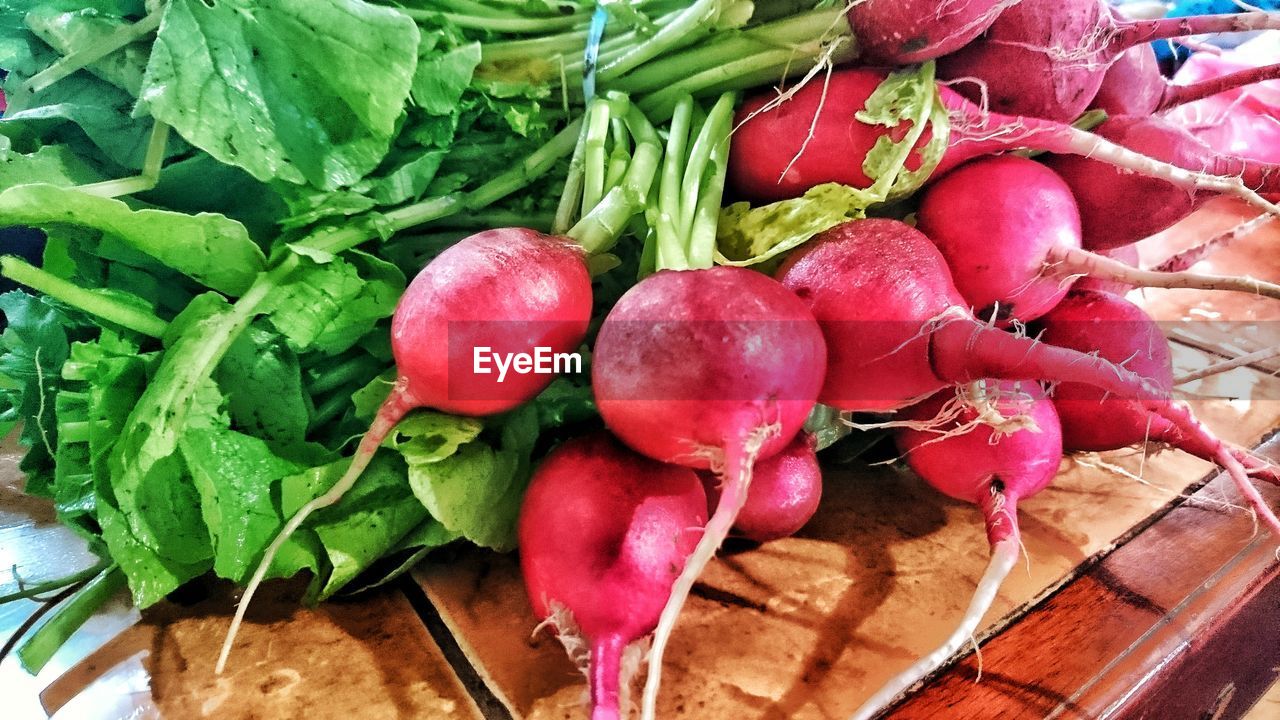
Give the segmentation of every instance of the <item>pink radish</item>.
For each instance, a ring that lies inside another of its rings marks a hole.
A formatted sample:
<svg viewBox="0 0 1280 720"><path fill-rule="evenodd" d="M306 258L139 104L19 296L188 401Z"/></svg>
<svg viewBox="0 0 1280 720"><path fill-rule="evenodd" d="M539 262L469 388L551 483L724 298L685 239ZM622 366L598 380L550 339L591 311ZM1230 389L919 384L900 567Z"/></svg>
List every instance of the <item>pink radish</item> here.
<svg viewBox="0 0 1280 720"><path fill-rule="evenodd" d="M524 228L503 228L476 233L447 248L419 272L400 299L391 321L391 349L399 375L358 445L349 467L332 487L297 510L267 548L243 594L215 667L221 674L250 601L282 546L314 512L338 502L355 484L387 436L408 412L420 406L462 415L489 415L512 410L541 392L555 375L519 369L539 352L566 354L576 351L585 338L592 311L592 287L587 258L610 247L631 219L645 207L661 153L658 135L649 122L623 95L611 94L588 103L586 118L563 129L535 158L471 191L462 203L482 205L511 192L511 177L526 180L536 167L566 153L576 135L575 157L554 224L562 235L547 235ZM607 154L611 181L605 182Z"/></svg>
<svg viewBox="0 0 1280 720"><path fill-rule="evenodd" d="M473 362L474 347L491 347L495 352L532 354L537 346L563 353L575 351L585 338L592 307L591 281L582 248L570 240L518 227L483 231L460 241L436 257L416 276L400 300L392 319L391 340L399 377L358 446L349 468L333 487L298 510L269 545L243 595L217 663L217 673L224 668L237 631L253 595L281 547L313 512L335 503L354 485L385 438L409 411L423 406L460 414L485 415L513 409L536 395L552 381L552 374L511 374L509 383L498 383L496 374L478 375Z"/></svg>
<svg viewBox="0 0 1280 720"><path fill-rule="evenodd" d="M1248 453L1219 441L1182 403L1169 402L1172 412L1144 403L1108 396L1089 386L1066 381L1054 388L1054 402L1062 422L1064 446L1069 451L1111 450L1151 442L1164 443L1223 466L1230 471L1239 466L1273 483L1280 479L1275 468ZM1173 387L1170 348L1159 328L1141 308L1116 295L1093 292L1073 293L1037 323L1043 342L1097 353L1103 358L1122 363L1168 391ZM1231 473L1238 487L1268 525L1280 532L1274 516L1248 482L1243 471Z"/></svg>
<svg viewBox="0 0 1280 720"><path fill-rule="evenodd" d="M924 190L917 215L919 229L931 239L945 257L958 290L979 317L1028 322L1049 311L1064 296L1078 275L1143 286L1233 290L1280 298L1280 286L1246 278L1178 273L1147 272L1081 249L1080 216L1069 186L1050 169L1032 160L1012 155L977 159L945 175Z"/></svg>
<svg viewBox="0 0 1280 720"><path fill-rule="evenodd" d="M1135 242L1167 228L1188 215L1215 193L1175 186L1162 179L1135 176L1078 155L1064 155L1047 159L1046 163L1068 183L1079 206L1086 247L1093 250L1108 249ZM1158 117L1121 116L1109 119L1094 130L1100 136L1132 150L1185 169L1204 170L1214 175L1240 177L1247 186L1262 192L1280 192L1280 166L1220 154L1182 128ZM1143 212L1132 212L1134 207L1141 207Z"/></svg>
<svg viewBox="0 0 1280 720"><path fill-rule="evenodd" d="M694 549L706 520L706 499L699 479L692 469L660 463L633 453L604 432L566 442L547 456L533 476L522 504L518 529L521 564L525 586L537 617L551 623L567 648L586 645L592 720L616 720L626 715L621 700L629 677L624 658L631 647L653 630L686 557Z"/></svg>
<svg viewBox="0 0 1280 720"><path fill-rule="evenodd" d="M827 339L827 372L819 401L845 411L889 411L902 408L943 389L983 378L1071 380L1093 384L1125 397L1146 397L1157 390L1137 375L1097 358L1006 333L977 321L955 287L944 258L923 233L901 222L884 218L851 221L824 232L794 252L777 271L777 278L809 306Z"/></svg>
<svg viewBox="0 0 1280 720"><path fill-rule="evenodd" d="M872 184L861 163L883 137L896 142L908 136L909 122L891 128L858 119L869 98L889 75L882 69L852 68L835 71L825 83L810 83L794 93L789 100L775 105L777 93L767 92L745 100L737 113L729 163L729 181L740 196L758 203L798 197L816 185L834 182L865 189ZM949 88L939 87L939 96L951 116L947 149L932 175L938 177L971 159L1021 148L1087 156L1138 175L1156 177L1179 187L1208 190L1237 196L1269 212L1280 214L1280 209L1258 196L1237 178L1208 176L1158 161L1127 149L1094 134L1061 123L985 112ZM920 170L924 160L920 152L931 140L934 128L925 128L904 165L908 171Z"/></svg>
<svg viewBox="0 0 1280 720"><path fill-rule="evenodd" d="M691 586L727 536L748 495L754 463L780 451L797 435L815 402L826 367L826 350L821 331L805 304L769 277L743 268L717 267L708 269L657 272L625 293L602 323L594 349L592 379L597 406L608 428L633 449L658 460L694 467L723 469L723 491L702 538L677 582L655 632L643 713L652 718L660 681L662 653Z"/></svg>
<svg viewBox="0 0 1280 720"><path fill-rule="evenodd" d="M1280 78L1280 63L1241 69L1188 84L1173 84L1162 75L1153 49L1149 44L1128 49L1108 68L1092 106L1104 110L1110 115L1148 115L1230 91L1255 83Z"/></svg>
<svg viewBox="0 0 1280 720"><path fill-rule="evenodd" d="M859 49L861 61L878 64L901 65L923 62L958 50L985 31L1002 11L1020 0L882 0L862 0L848 4L847 16Z"/></svg>
<svg viewBox="0 0 1280 720"><path fill-rule="evenodd" d="M1137 286L1122 280L1098 277L1086 275L1075 282L1071 289L1080 291L1089 290L1112 293L1123 296ZM1136 268L1140 267L1140 256L1136 245L1127 245L1111 250L1099 252L1098 254L1130 267ZM1175 268L1159 268L1160 271L1171 272L1186 270L1188 266Z"/></svg>
<svg viewBox="0 0 1280 720"><path fill-rule="evenodd" d="M820 502L822 490L822 476L815 450L816 437L800 432L790 444L773 456L756 463L749 493L735 521L733 530L736 535L761 543L788 537L800 530L815 515ZM718 503L720 495L720 479L708 472L699 472L707 492L709 502L712 508Z"/></svg>
<svg viewBox="0 0 1280 720"><path fill-rule="evenodd" d="M1167 119L1184 128L1219 152L1265 162L1280 162L1280 80L1273 80L1244 87L1177 107L1164 114ZM1280 56L1280 34L1264 33L1231 50L1215 56L1198 52L1181 66L1174 77L1175 84L1194 86L1219 80L1226 76L1275 63Z"/></svg>
<svg viewBox="0 0 1280 720"><path fill-rule="evenodd" d="M872 718L912 686L936 670L971 642L981 620L990 609L1001 584L1016 564L1021 551L1017 503L1041 491L1052 481L1064 454L1058 418L1051 403L1037 384L979 381L992 397L983 413L971 406L960 406L952 420L929 430L901 428L894 431L895 442L912 470L933 487L951 497L976 505L981 509L991 549L991 560L960 623L939 647L887 682L852 715L855 720ZM956 404L957 395L946 390L903 412L906 420L929 423ZM1019 416L1026 425L1005 433L982 423L983 414L992 410L1004 416Z"/></svg>
<svg viewBox="0 0 1280 720"><path fill-rule="evenodd" d="M1127 49L1152 40L1213 32L1228 32L1280 28L1280 14L1262 12L1141 20L1117 19L1104 0L1022 0L1001 13L982 37L939 61L939 76L953 82L971 101L985 101L995 111L1066 122L1075 119L1089 107L1098 92L1108 67Z"/></svg>

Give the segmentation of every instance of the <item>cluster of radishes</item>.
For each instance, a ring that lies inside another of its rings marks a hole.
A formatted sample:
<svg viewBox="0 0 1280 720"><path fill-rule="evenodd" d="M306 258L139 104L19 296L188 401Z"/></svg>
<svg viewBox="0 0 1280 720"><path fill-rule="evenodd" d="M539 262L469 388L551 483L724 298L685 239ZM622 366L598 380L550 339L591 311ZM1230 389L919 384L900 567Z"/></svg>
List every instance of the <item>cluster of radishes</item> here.
<svg viewBox="0 0 1280 720"><path fill-rule="evenodd" d="M909 464L938 490L979 505L987 519L993 562L963 622L949 642L886 687L858 712L868 717L948 658L967 640L1019 553L1016 504L1049 484L1065 450L1100 450L1149 441L1166 442L1222 464L1273 531L1280 525L1250 485L1249 471L1275 481L1274 469L1217 439L1172 397L1168 345L1147 316L1118 295L1071 289L1082 274L1131 285L1187 285L1275 293L1279 288L1252 280L1149 273L1088 251L1124 247L1186 215L1209 193L1232 193L1276 213L1257 192L1273 192L1280 178L1270 165L1222 155L1152 112L1195 91L1160 92L1090 133L1064 124L1095 104L1101 88L1164 82L1157 76L1117 77L1123 68L1150 74L1153 66L1114 60L1151 39L1202 32L1280 26L1280 18L1263 13L1144 22L1118 20L1102 0L861 0L847 12L865 58L889 65L939 59L939 99L951 113L950 129L928 128L918 143L949 130L947 151L918 200L915 226L893 219L854 220L825 231L793 252L772 276L734 266L658 272L632 286L601 323L592 352L593 393L608 431L564 443L543 459L528 490L518 530L525 581L536 612L587 651L593 719L622 717L626 659L653 632L643 713L653 717L664 648L695 580L733 528L760 541L795 533L816 510L821 483L812 440L801 429L818 402L845 412L893 413L904 422L895 437ZM478 345L530 353L538 346L569 353L583 343L591 317L592 288L584 251L573 239L506 227L465 238L434 260L413 281L395 313L392 340L400 380L358 450L351 480L406 410L423 406L465 414L503 413L536 396L551 378L534 374L500 387L488 376L468 374L454 353ZM868 187L861 160L881 140L899 141L907 129L861 122L857 114L890 70L861 66L837 71L778 102L772 92L742 103L728 161L729 185L743 198L761 203L792 198L823 182ZM1054 153L1044 162L998 153L1018 148ZM449 333L459 327L470 333L463 344Z"/></svg>

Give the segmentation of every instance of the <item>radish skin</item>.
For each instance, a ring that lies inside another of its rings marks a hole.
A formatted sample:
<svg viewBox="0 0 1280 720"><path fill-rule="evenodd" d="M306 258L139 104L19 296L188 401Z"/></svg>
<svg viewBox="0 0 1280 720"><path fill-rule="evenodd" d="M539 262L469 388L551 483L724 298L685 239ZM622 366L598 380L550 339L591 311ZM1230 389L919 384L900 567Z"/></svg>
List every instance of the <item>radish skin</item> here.
<svg viewBox="0 0 1280 720"><path fill-rule="evenodd" d="M625 683L623 661L625 651L653 630L681 566L696 544L706 517L706 499L697 475L690 469L657 462L628 450L604 432L569 441L551 452L534 473L522 505L518 528L522 574L536 616L554 625L567 647L582 642L589 648L589 676L592 720L616 720L624 715L621 700Z"/></svg>
<svg viewBox="0 0 1280 720"><path fill-rule="evenodd" d="M734 524L733 531L735 535L760 543L781 539L795 534L813 517L819 507L822 491L822 476L815 449L816 437L802 432L785 448L773 456L757 462L753 469L751 488ZM710 505L714 508L720 497L719 479L709 472L700 472Z"/></svg>
<svg viewBox="0 0 1280 720"><path fill-rule="evenodd" d="M988 103L991 110L1069 123L1085 111L1097 95L1108 67L1127 49L1153 40L1216 32L1234 32L1280 28L1280 13L1257 12L1143 20L1126 20L1115 17L1104 0L1022 0L1000 14L982 37L939 61L939 76L950 81L969 77L981 82L962 85L969 100Z"/></svg>
<svg viewBox="0 0 1280 720"><path fill-rule="evenodd" d="M1105 395L1078 383L1061 383L1054 389L1054 402L1062 422L1064 446L1068 451L1104 451L1153 442L1166 444L1217 464L1230 471L1233 481L1272 530L1280 531L1280 523L1247 480L1246 472L1269 482L1277 482L1277 469L1242 449L1225 444L1193 416L1184 403L1152 400L1138 402ZM1116 295L1093 292L1074 292L1035 325L1044 341L1070 348L1089 348L1104 358L1123 363L1165 390L1173 388L1172 361L1168 344L1160 330L1141 308Z"/></svg>
<svg viewBox="0 0 1280 720"><path fill-rule="evenodd" d="M981 509L991 549L990 561L959 624L941 645L885 684L851 716L856 720L870 719L972 642L981 620L991 608L1002 583L1017 562L1021 549L1016 503L1039 492L1051 482L1062 460L1062 441L1056 411L1040 387L1033 384L1028 395L1015 383L992 383L997 395L992 404L1001 415L1018 415L1030 421L1030 426L1005 434L979 422L979 412L971 406L963 408L956 418L932 430L900 427L893 435L910 468L930 485L952 497L975 504ZM925 423L937 418L955 394L945 391L904 412L909 420Z"/></svg>
<svg viewBox="0 0 1280 720"><path fill-rule="evenodd" d="M1108 68L1092 106L1107 112L1109 116L1128 115L1151 115L1175 107L1256 83L1280 78L1280 63L1242 69L1189 84L1175 84L1162 75L1153 48L1147 44L1128 49Z"/></svg>
<svg viewBox="0 0 1280 720"><path fill-rule="evenodd" d="M1068 379L1096 385L1124 397L1148 397L1161 391L1136 374L1093 356L1006 333L976 320L955 287L943 256L922 232L894 219L867 219L847 222L823 233L791 254L778 270L776 277L809 306L827 338L827 373L819 401L841 410L886 412L904 407L943 389L984 378L1062 381Z"/></svg>
<svg viewBox="0 0 1280 720"><path fill-rule="evenodd" d="M1122 262L1081 249L1081 220L1071 189L1052 170L1030 159L1008 155L976 159L934 182L924 192L917 214L918 227L931 239L945 257L959 291L979 317L1028 322L1044 314L1060 301L1080 275L1133 286L1239 291L1280 298L1280 286L1251 278L1179 272L1165 273L1140 270Z"/></svg>
<svg viewBox="0 0 1280 720"><path fill-rule="evenodd" d="M1045 162L1066 181L1076 199L1080 210L1086 248L1093 250L1109 249L1132 243L1166 229L1187 216L1219 190L1213 188L1176 185L1154 176L1136 177L1081 155L1049 157ZM1203 170L1217 176L1238 178L1242 185L1259 192L1270 193L1280 191L1280 165L1259 162L1219 153L1184 129L1159 117L1122 116L1109 119L1094 130L1099 136L1137 152L1181 168ZM1143 213L1130 212L1130 207L1143 207Z"/></svg>
<svg viewBox="0 0 1280 720"><path fill-rule="evenodd" d="M859 61L872 64L903 65L923 62L955 51L971 42L989 27L1004 10L1020 0L880 0L860 0L849 4L846 12L860 51Z"/></svg>
<svg viewBox="0 0 1280 720"><path fill-rule="evenodd" d="M404 415L413 409L426 406L458 414L483 415L507 411L532 398L553 380L553 375L531 373L513 376L510 383L498 384L496 375L476 375L470 356L472 347L487 346L503 352L532 352L540 346L564 353L576 350L585 337L592 307L592 288L583 250L574 241L520 228L483 231L462 240L441 253L415 277L400 300L392 319L392 350L399 376L359 444L349 468L332 488L299 508L268 546L242 596L214 670L222 673L248 606L282 546L314 512L336 503L356 482L382 442Z"/></svg>
<svg viewBox="0 0 1280 720"><path fill-rule="evenodd" d="M607 427L630 447L656 460L698 468L724 468L722 494L701 539L673 587L654 634L642 709L643 717L654 717L665 647L691 587L728 534L747 497L754 463L781 451L800 430L815 403L826 368L826 349L821 330L805 304L769 277L744 268L718 267L706 269L656 272L627 291L610 312L599 330L593 356L592 379L597 406Z"/></svg>
<svg viewBox="0 0 1280 720"><path fill-rule="evenodd" d="M900 142L911 130L909 121L892 128L864 123L855 116L888 75L887 71L869 68L847 68L832 73L824 83L812 83L799 89L785 102L777 103L776 92L761 93L744 101L737 112L729 162L729 181L739 196L755 202L770 202L797 197L819 184L835 182L866 190L872 183L858 159L866 157L881 137ZM932 174L936 178L974 158L1019 149L1026 149L1086 156L1138 175L1158 178L1177 187L1234 195L1270 213L1280 214L1280 208L1267 201L1235 177L1219 177L1191 171L1147 157L1093 134L1062 123L984 111L947 86L938 90L951 118L947 151ZM905 170L918 171L924 161L920 151L933 139L931 129L926 127L905 161Z"/></svg>

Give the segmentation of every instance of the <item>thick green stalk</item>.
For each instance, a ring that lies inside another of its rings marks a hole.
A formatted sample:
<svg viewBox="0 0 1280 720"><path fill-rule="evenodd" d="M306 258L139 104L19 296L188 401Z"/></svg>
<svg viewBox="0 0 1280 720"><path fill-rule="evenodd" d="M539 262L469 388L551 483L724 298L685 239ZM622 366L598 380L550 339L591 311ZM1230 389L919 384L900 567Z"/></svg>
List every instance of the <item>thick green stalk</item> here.
<svg viewBox="0 0 1280 720"><path fill-rule="evenodd" d="M602 82L619 76L658 56L690 43L700 34L710 34L714 29L709 21L715 18L725 7L725 0L697 0L679 14L645 42L634 45L616 59L599 63L596 73Z"/></svg>
<svg viewBox="0 0 1280 720"><path fill-rule="evenodd" d="M686 95L677 102L670 124L659 195L659 205L666 212L673 215L673 220L681 214L680 191L681 179L685 173L686 148L691 130L691 122L694 106L692 97Z"/></svg>
<svg viewBox="0 0 1280 720"><path fill-rule="evenodd" d="M575 145L581 125L581 120L575 120L563 129L546 144L527 157L516 167L497 176L464 196L465 209L475 210L486 206L525 187L533 180L546 173L560 160L571 153Z"/></svg>
<svg viewBox="0 0 1280 720"><path fill-rule="evenodd" d="M713 266L716 243L717 224L720 214L727 171L730 142L731 115L717 134L719 140L712 148L709 159L710 169L702 184L689 233L689 263L696 268L709 268Z"/></svg>
<svg viewBox="0 0 1280 720"><path fill-rule="evenodd" d="M605 190L605 149L608 137L611 108L607 100L598 97L590 103L586 112L586 124L584 172L584 178L581 208L583 212L589 212L603 197Z"/></svg>
<svg viewBox="0 0 1280 720"><path fill-rule="evenodd" d="M138 307L124 303L110 296L81 287L33 266L18 257L4 256L0 258L0 275L38 291L48 296L96 317L145 335L158 338L164 334L167 324L164 320Z"/></svg>
<svg viewBox="0 0 1280 720"><path fill-rule="evenodd" d="M371 374L381 369L382 363L368 355L361 353L319 374L314 381L308 384L306 390L309 395L319 395L336 389L351 382L362 379L367 380Z"/></svg>
<svg viewBox="0 0 1280 720"><path fill-rule="evenodd" d="M698 206L701 192L700 187L704 180L704 172L711 159L712 150L719 145L723 139L727 138L732 120L735 99L732 93L725 93L718 100L709 113L690 151L680 188L679 214L676 227L683 235L688 236L692 229L694 212Z"/></svg>
<svg viewBox="0 0 1280 720"><path fill-rule="evenodd" d="M140 173L135 176L76 186L77 191L101 197L114 198L154 189L158 182L165 155L170 126L160 121L155 121Z"/></svg>
<svg viewBox="0 0 1280 720"><path fill-rule="evenodd" d="M38 674L67 639L77 630L115 594L126 586L124 573L116 566L112 565L88 583L56 610L52 616L21 644L16 653L23 668L33 675Z"/></svg>
<svg viewBox="0 0 1280 720"><path fill-rule="evenodd" d="M0 596L0 605L19 600L32 598L65 588L86 581L100 574L109 564L104 561L98 564L63 577L30 585L24 585L18 590ZM61 425L60 427L60 440L62 436Z"/></svg>

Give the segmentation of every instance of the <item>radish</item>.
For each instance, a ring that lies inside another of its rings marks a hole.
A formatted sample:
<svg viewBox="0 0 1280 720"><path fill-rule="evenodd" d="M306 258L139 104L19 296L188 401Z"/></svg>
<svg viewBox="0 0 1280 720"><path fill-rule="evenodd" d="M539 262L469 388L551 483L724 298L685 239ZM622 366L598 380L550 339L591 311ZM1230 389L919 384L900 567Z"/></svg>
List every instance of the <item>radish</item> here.
<svg viewBox="0 0 1280 720"><path fill-rule="evenodd" d="M1097 358L1009 334L977 321L956 289L942 255L923 233L899 221L882 218L851 221L826 231L790 255L775 276L808 305L827 339L827 375L818 401L845 411L893 411L942 390L983 378L1067 380L1089 383L1126 397L1147 397L1160 391L1135 374Z"/></svg>
<svg viewBox="0 0 1280 720"><path fill-rule="evenodd" d="M1030 159L1009 155L977 159L947 174L925 189L917 214L918 226L934 243L946 259L958 290L979 317L1028 322L1049 311L1066 293L1077 276L1088 276L1142 286L1237 290L1280 298L1280 286L1247 278L1200 275L1186 272L1170 273L1145 272L1119 262L1081 249L1080 216L1068 185L1050 169Z"/></svg>
<svg viewBox="0 0 1280 720"><path fill-rule="evenodd" d="M930 485L953 498L977 505L983 514L992 558L959 625L939 647L887 682L852 715L855 720L871 718L970 643L983 616L990 610L1000 586L1017 562L1021 549L1017 503L1047 487L1056 473L1063 457L1061 430L1054 407L1038 384L980 381L976 384L986 396L981 410L958 400L955 394L946 390L903 412L907 420L918 425L894 430L895 442L913 471ZM1006 432L982 423L993 410L1001 415L1019 417L1022 422ZM924 429L943 415L949 419L945 423Z"/></svg>
<svg viewBox="0 0 1280 720"><path fill-rule="evenodd" d="M1234 32L1280 27L1280 14L1262 12L1141 20L1126 20L1115 17L1104 0L1022 0L1001 13L982 37L939 61L939 76L951 81L967 80L956 85L973 101L988 103L991 110L1065 122L1075 119L1089 107L1098 92L1108 67L1127 49L1152 40L1213 32Z"/></svg>
<svg viewBox="0 0 1280 720"><path fill-rule="evenodd" d="M1097 277L1089 275L1080 278L1072 285L1072 289L1080 291L1089 290L1112 293L1123 296L1137 287L1123 280ZM1136 245L1126 245L1112 250L1098 252L1097 254L1136 269L1140 264L1140 258L1138 249ZM1156 268L1157 271L1174 272L1188 269L1189 265L1185 267L1164 267ZM1263 215L1268 218L1273 216Z"/></svg>
<svg viewBox="0 0 1280 720"><path fill-rule="evenodd" d="M1245 68L1189 84L1173 84L1162 75L1153 48L1145 44L1130 49L1120 55L1107 71L1091 106L1104 110L1110 115L1149 115L1255 83L1280 78L1280 63Z"/></svg>
<svg viewBox="0 0 1280 720"><path fill-rule="evenodd" d="M642 709L644 718L654 717L664 651L680 611L694 583L730 531L748 495L754 464L784 449L801 429L813 407L827 366L823 334L805 304L770 277L744 268L712 266L735 97L726 93L698 124L691 99L676 105L656 199L646 215L653 232L646 255L653 258L656 271L625 292L602 322L593 351L592 384L597 407L607 427L629 447L654 459L700 469L713 468L724 477L723 490L703 536L675 584L655 630Z"/></svg>
<svg viewBox="0 0 1280 720"><path fill-rule="evenodd" d="M784 538L795 534L813 517L819 506L822 490L822 476L816 453L816 437L802 432L791 443L776 454L757 463L754 468L750 491L734 523L734 534L761 543ZM718 503L720 495L719 479L711 472L699 472L712 508Z"/></svg>
<svg viewBox="0 0 1280 720"><path fill-rule="evenodd" d="M1078 203L1086 247L1093 250L1108 249L1135 242L1167 228L1188 215L1214 194L1199 189L1178 187L1162 179L1135 176L1079 155L1062 155L1045 160L1069 185ZM1280 192L1280 166L1220 154L1184 129L1158 117L1121 116L1109 119L1094 130L1100 136L1132 150L1185 169L1204 170L1214 175L1240 177L1247 186L1263 192ZM1134 207L1141 207L1143 212L1133 212Z"/></svg>
<svg viewBox="0 0 1280 720"><path fill-rule="evenodd" d="M1274 531L1280 532L1274 515L1247 480L1245 469L1273 483L1280 479L1276 468L1240 449L1225 444L1193 416L1184 404L1168 402L1173 412L1144 403L1108 396L1092 387L1065 381L1054 389L1054 403L1062 422L1064 447L1070 451L1092 451L1109 450L1152 442L1167 444L1228 468L1241 492ZM1072 293L1037 323L1043 341L1078 350L1097 352L1102 358L1122 363L1168 391L1173 386L1171 352L1160 329L1141 308L1116 295L1093 292Z"/></svg>
<svg viewBox="0 0 1280 720"><path fill-rule="evenodd" d="M575 352L584 340L592 310L592 286L586 258L609 247L633 215L643 209L660 154L656 132L624 96L592 102L578 147L603 147L611 115L635 137L635 151L611 188L585 183L582 219L561 237L522 228L506 228L483 231L463 239L441 253L417 274L399 301L391 321L391 346L398 377L358 445L347 472L325 493L306 503L290 518L266 550L242 596L215 669L221 674L249 603L282 546L314 512L337 503L355 484L389 433L408 412L421 406L463 415L490 415L512 410L541 392L554 378L553 373L499 372L481 367L477 359L485 347L490 358L506 358L509 366L519 354L530 358L541 348L554 355ZM570 200L583 186L569 182L562 206L574 206ZM603 176L603 151L596 167L588 167L583 174Z"/></svg>
<svg viewBox="0 0 1280 720"><path fill-rule="evenodd" d="M903 141L913 130L909 121L888 128L870 118L864 120L868 100L890 76L885 70L852 67L834 72L824 83L809 83L781 102L775 92L766 92L745 100L738 112L729 169L729 181L737 193L748 200L768 202L798 197L819 184L835 182L866 190L882 178L870 178L862 162L878 144ZM1235 177L1217 177L1194 172L1149 158L1094 134L1061 123L985 112L949 88L939 87L939 97L950 115L949 128L938 128L932 123L923 129L904 160L907 172L928 171L934 131L947 132L947 149L932 171L935 178L973 158L1020 148L1086 156L1139 175L1155 177L1179 187L1208 190L1237 196L1269 212L1280 215L1280 208L1264 200Z"/></svg>
<svg viewBox="0 0 1280 720"><path fill-rule="evenodd" d="M644 649L637 643L654 629L677 575L696 544L706 519L707 501L697 475L692 469L661 463L633 453L603 432L569 441L551 452L534 473L522 504L518 527L521 567L528 596L537 616L553 627L572 657L586 655L593 720L614 720L625 716L623 690ZM623 659L631 655L631 668Z"/></svg>
<svg viewBox="0 0 1280 720"><path fill-rule="evenodd" d="M1280 79L1248 86L1176 107L1163 115L1170 121L1185 128L1219 152L1266 162L1280 162ZM1264 33L1231 50L1215 56L1198 52L1180 67L1174 77L1174 83L1190 85L1211 82L1223 76L1271 64L1280 56L1280 33Z"/></svg>
<svg viewBox="0 0 1280 720"><path fill-rule="evenodd" d="M923 62L956 51L970 42L988 28L1001 12L1020 0L878 0L861 0L848 4L847 15L859 48L861 61L876 64L901 65Z"/></svg>

